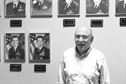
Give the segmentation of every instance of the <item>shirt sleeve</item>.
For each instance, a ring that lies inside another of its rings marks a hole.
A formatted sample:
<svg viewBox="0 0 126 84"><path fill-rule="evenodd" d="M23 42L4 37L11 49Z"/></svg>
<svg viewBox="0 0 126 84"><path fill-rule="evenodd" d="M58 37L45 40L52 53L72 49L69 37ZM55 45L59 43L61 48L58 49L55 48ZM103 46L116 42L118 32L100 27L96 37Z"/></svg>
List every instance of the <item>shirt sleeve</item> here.
<svg viewBox="0 0 126 84"><path fill-rule="evenodd" d="M99 83L100 81L100 84L110 84L110 78L108 69L107 64L105 58L101 59L103 60L98 61L99 65L100 79Z"/></svg>
<svg viewBox="0 0 126 84"><path fill-rule="evenodd" d="M65 64L63 56L59 67L59 71L58 80L58 84L65 84L65 81L66 77L64 72Z"/></svg>

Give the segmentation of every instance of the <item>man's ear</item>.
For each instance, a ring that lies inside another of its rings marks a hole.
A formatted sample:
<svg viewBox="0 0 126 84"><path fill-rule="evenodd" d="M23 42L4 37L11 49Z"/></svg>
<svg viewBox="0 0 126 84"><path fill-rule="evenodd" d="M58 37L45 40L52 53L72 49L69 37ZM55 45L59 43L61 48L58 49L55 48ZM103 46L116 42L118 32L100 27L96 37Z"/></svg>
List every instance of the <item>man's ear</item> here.
<svg viewBox="0 0 126 84"><path fill-rule="evenodd" d="M91 43L92 43L94 39L94 36L91 36L91 41L90 39Z"/></svg>

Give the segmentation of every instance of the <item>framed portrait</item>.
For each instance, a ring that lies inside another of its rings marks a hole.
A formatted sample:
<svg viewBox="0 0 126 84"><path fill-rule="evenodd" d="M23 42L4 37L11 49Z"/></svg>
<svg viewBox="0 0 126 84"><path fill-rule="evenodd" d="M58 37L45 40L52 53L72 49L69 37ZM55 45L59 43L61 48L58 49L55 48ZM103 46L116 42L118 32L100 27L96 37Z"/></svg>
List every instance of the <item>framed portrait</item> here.
<svg viewBox="0 0 126 84"><path fill-rule="evenodd" d="M30 33L29 36L29 62L36 63L50 63L50 33Z"/></svg>
<svg viewBox="0 0 126 84"><path fill-rule="evenodd" d="M80 15L80 0L58 0L58 17L79 17Z"/></svg>
<svg viewBox="0 0 126 84"><path fill-rule="evenodd" d="M18 17L16 18L26 17L26 13L25 15L26 11L25 13L26 7L26 1L24 0L5 0L5 17L9 18L10 17L11 18L16 17L14 18Z"/></svg>
<svg viewBox="0 0 126 84"><path fill-rule="evenodd" d="M31 0L31 17L52 17L52 0Z"/></svg>
<svg viewBox="0 0 126 84"><path fill-rule="evenodd" d="M86 0L86 16L89 17L96 17L94 16L98 17L100 17L103 16L101 17L105 16L109 16L108 12L109 14L109 0Z"/></svg>
<svg viewBox="0 0 126 84"><path fill-rule="evenodd" d="M116 14L114 15L119 16L126 16L126 0L116 0Z"/></svg>
<svg viewBox="0 0 126 84"><path fill-rule="evenodd" d="M6 33L5 38L5 62L24 62L25 60L25 34L23 33Z"/></svg>

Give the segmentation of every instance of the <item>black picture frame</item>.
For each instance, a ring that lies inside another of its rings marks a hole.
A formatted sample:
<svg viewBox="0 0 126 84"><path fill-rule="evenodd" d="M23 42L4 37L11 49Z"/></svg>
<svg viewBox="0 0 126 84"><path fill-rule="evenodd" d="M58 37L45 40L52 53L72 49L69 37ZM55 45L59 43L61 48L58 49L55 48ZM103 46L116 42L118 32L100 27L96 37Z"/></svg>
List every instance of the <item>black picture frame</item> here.
<svg viewBox="0 0 126 84"><path fill-rule="evenodd" d="M5 15L5 18L22 18L26 17L26 0L4 0L5 12L4 11ZM17 2L16 3L16 1L17 1Z"/></svg>
<svg viewBox="0 0 126 84"><path fill-rule="evenodd" d="M67 0L69 1L63 0L58 0L58 17L80 17L80 0ZM72 2L69 2L70 1ZM69 5L68 6L68 4L69 4Z"/></svg>
<svg viewBox="0 0 126 84"><path fill-rule="evenodd" d="M100 1L96 0L86 0L86 17L105 17L109 16L109 0L98 0ZM96 2L95 1L97 1L97 5ZM98 2L99 2L99 3L98 4Z"/></svg>
<svg viewBox="0 0 126 84"><path fill-rule="evenodd" d="M29 62L32 63L50 63L50 33L30 33L29 36L29 44L28 42L29 46ZM38 41L39 39L39 43ZM44 44L41 44L42 43Z"/></svg>
<svg viewBox="0 0 126 84"><path fill-rule="evenodd" d="M126 3L125 5L124 0L116 0L115 3L116 1L115 6L116 4L115 9L115 16L119 17L118 16L120 17L121 16L126 16Z"/></svg>
<svg viewBox="0 0 126 84"><path fill-rule="evenodd" d="M52 0L43 0L39 1L39 0L38 1L34 0L31 0L30 8L31 10L31 18L35 18L39 17L37 18L43 17L44 18L48 18L52 17Z"/></svg>
<svg viewBox="0 0 126 84"><path fill-rule="evenodd" d="M5 58L4 56L5 62L16 62L20 63L25 62L25 34L23 33L6 33L5 36L5 43L4 41L5 45L4 43L5 47L4 49L5 51ZM18 45L19 46L16 46L16 42Z"/></svg>

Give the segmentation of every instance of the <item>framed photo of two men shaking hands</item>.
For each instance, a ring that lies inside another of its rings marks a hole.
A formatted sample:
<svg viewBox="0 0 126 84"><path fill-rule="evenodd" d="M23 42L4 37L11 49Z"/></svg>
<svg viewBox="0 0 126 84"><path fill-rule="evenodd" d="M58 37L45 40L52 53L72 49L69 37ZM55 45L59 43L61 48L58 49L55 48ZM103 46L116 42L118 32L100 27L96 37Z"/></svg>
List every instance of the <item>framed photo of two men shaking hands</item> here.
<svg viewBox="0 0 126 84"><path fill-rule="evenodd" d="M5 3L5 17L9 18L13 17L17 18L15 17L22 17L20 18L25 17L26 17L26 13L25 15L26 11L26 0L5 0L4 5Z"/></svg>

